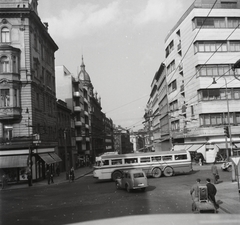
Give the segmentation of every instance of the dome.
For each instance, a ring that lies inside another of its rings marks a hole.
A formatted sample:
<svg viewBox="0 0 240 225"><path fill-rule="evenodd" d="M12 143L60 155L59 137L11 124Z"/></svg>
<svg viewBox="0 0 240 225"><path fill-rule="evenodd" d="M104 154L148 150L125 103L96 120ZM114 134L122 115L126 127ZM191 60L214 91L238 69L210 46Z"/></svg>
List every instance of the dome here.
<svg viewBox="0 0 240 225"><path fill-rule="evenodd" d="M86 72L84 63L83 58L82 56L82 60L81 69L78 75L78 79L84 82L92 83L91 82L91 80L89 74Z"/></svg>

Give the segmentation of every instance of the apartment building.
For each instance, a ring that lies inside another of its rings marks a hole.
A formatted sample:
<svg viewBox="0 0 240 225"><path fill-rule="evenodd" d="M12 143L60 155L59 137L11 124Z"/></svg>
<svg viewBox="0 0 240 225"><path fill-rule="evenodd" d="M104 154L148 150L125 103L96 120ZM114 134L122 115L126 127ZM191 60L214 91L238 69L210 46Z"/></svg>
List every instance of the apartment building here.
<svg viewBox="0 0 240 225"><path fill-rule="evenodd" d="M239 135L240 127L240 82L238 78L240 75L239 69L233 70L232 66L239 60L240 54L240 0L234 0L229 1L225 0L212 1L196 0L183 15L166 37L165 42L165 51L166 79L168 87L168 95L170 126L170 135L175 143L174 149L184 148L193 151L201 152L207 160L207 162L214 162L217 152L225 158L227 154L231 155L233 150L240 147L240 139ZM226 126L229 130L229 138L223 133ZM225 138L227 138L228 148L227 153Z"/></svg>
<svg viewBox="0 0 240 225"><path fill-rule="evenodd" d="M172 147L171 142L169 142L170 138L169 120L168 107L167 89L166 76L166 68L164 63L161 64L153 79L151 86L151 90L150 97L148 103L148 107L146 108L145 119L145 125L147 132L146 138L148 137L146 141L147 147L155 151L163 151L170 150Z"/></svg>
<svg viewBox="0 0 240 225"><path fill-rule="evenodd" d="M48 23L42 23L37 10L37 1L20 0L16 1L0 0L0 104L0 167L1 175L6 174L10 182L18 182L27 179L27 173L34 179L39 179L45 176L45 172L49 165L52 165L50 169L54 168L54 164L59 160L55 152L57 146L56 111L55 66L54 55L58 47L48 32Z"/></svg>

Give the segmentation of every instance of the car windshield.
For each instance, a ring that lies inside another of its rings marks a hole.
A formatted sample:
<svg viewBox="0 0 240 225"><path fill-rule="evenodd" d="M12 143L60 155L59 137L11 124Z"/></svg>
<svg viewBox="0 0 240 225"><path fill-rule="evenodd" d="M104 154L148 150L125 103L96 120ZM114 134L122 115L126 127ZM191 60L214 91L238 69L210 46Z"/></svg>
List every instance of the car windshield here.
<svg viewBox="0 0 240 225"><path fill-rule="evenodd" d="M144 174L140 172L138 173L134 173L133 176L135 178L139 178L144 177Z"/></svg>

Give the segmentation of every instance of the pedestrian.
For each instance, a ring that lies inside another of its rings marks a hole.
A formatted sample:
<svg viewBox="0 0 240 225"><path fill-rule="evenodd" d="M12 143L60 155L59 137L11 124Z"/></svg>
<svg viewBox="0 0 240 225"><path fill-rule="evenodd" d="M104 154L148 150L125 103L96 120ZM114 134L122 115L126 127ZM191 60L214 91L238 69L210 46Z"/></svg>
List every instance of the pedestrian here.
<svg viewBox="0 0 240 225"><path fill-rule="evenodd" d="M3 174L2 177L2 188L3 190L6 186L7 182L7 178L5 174Z"/></svg>
<svg viewBox="0 0 240 225"><path fill-rule="evenodd" d="M202 166L202 160L203 159L199 158L199 165Z"/></svg>
<svg viewBox="0 0 240 225"><path fill-rule="evenodd" d="M210 179L208 177L206 180L207 182L206 187L207 185L208 198L213 204L216 209L216 211L219 207L219 206L216 202L215 198L217 191L217 190L214 184L212 184Z"/></svg>
<svg viewBox="0 0 240 225"><path fill-rule="evenodd" d="M51 183L54 183L53 178L53 174L52 172L50 176L51 180Z"/></svg>
<svg viewBox="0 0 240 225"><path fill-rule="evenodd" d="M49 169L46 171L46 175L48 184L50 184L51 175Z"/></svg>
<svg viewBox="0 0 240 225"><path fill-rule="evenodd" d="M70 178L72 181L73 183L74 181L75 176L74 178L75 175L74 174L74 170L73 166L70 170ZM70 180L69 181L70 183Z"/></svg>
<svg viewBox="0 0 240 225"><path fill-rule="evenodd" d="M213 175L213 179L215 185L216 183L217 185L219 177L218 172L217 165L216 167L216 162L215 160L211 168L211 171Z"/></svg>
<svg viewBox="0 0 240 225"><path fill-rule="evenodd" d="M32 186L32 177L31 172L28 172L27 176L28 182L28 186Z"/></svg>
<svg viewBox="0 0 240 225"><path fill-rule="evenodd" d="M56 169L57 176L59 176L60 172L60 169L58 165Z"/></svg>
<svg viewBox="0 0 240 225"><path fill-rule="evenodd" d="M196 211L196 202L200 201L199 200L199 188L201 180L202 179L197 178L199 179L196 179L196 183L191 187L190 194L192 198L193 201L192 206L192 211Z"/></svg>

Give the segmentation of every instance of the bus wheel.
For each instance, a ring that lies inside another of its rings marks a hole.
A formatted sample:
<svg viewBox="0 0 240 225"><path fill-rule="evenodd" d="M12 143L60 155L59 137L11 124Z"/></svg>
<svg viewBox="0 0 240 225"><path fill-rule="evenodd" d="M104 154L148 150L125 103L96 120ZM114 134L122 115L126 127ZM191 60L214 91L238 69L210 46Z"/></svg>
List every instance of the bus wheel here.
<svg viewBox="0 0 240 225"><path fill-rule="evenodd" d="M166 167L164 170L164 176L168 177L173 176L173 169L170 167Z"/></svg>
<svg viewBox="0 0 240 225"><path fill-rule="evenodd" d="M116 179L121 177L122 175L123 174L119 171L114 171L112 175L112 180L115 181L116 181Z"/></svg>
<svg viewBox="0 0 240 225"><path fill-rule="evenodd" d="M154 168L152 172L152 176L155 178L160 178L162 174L162 172L160 168Z"/></svg>

